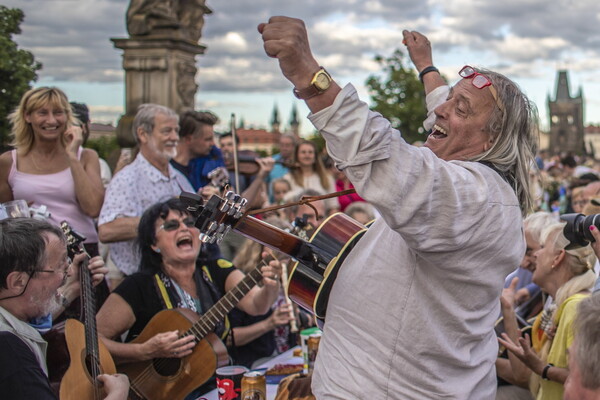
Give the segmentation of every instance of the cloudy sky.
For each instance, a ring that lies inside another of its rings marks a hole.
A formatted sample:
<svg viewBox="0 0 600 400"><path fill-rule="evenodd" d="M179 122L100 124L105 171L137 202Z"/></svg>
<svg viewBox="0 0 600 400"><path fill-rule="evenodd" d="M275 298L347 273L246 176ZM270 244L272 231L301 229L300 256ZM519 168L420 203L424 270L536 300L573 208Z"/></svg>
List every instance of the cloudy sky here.
<svg viewBox="0 0 600 400"><path fill-rule="evenodd" d="M372 60L375 55L390 56L396 48L403 48L401 29L417 30L427 35L433 44L434 63L453 83L461 66L468 64L495 69L513 78L538 105L543 124L547 125L546 97L554 94L557 69L568 69L573 96L582 86L586 104L586 123L600 123L600 4L597 0L412 0L206 0L214 14L206 16L201 43L207 47L205 54L197 57L199 90L196 99L196 108L214 110L222 119L222 129L226 129L231 114L256 127L267 127L274 105L278 107L283 124L287 123L294 103L299 109L303 132L311 132L304 104L293 97L290 84L280 74L276 61L265 56L256 26L272 15L286 15L305 19L311 44L318 60L342 85L351 81L368 101L364 83L367 77L380 71L380 66ZM95 121L114 122L123 111L124 93L121 51L113 47L109 38L126 37L125 14L129 0L0 0L1 4L22 9L25 13L22 34L14 37L20 47L30 50L44 66L36 85L54 85L64 88L70 99L89 103Z"/></svg>

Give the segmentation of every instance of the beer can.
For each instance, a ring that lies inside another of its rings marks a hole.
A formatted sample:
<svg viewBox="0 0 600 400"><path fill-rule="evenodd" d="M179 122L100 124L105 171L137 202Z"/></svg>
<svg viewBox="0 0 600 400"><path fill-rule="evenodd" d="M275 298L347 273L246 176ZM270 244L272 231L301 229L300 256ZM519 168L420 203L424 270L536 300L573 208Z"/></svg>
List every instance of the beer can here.
<svg viewBox="0 0 600 400"><path fill-rule="evenodd" d="M316 358L321 337L321 333L314 333L309 336L307 343L308 365L308 370L309 372L313 371Z"/></svg>
<svg viewBox="0 0 600 400"><path fill-rule="evenodd" d="M241 396L240 400L266 400L266 379L264 374L258 371L250 371L245 373L242 379L241 390Z"/></svg>
<svg viewBox="0 0 600 400"><path fill-rule="evenodd" d="M307 345L308 339L311 335L322 331L317 327L313 327L300 331L300 343L302 351L303 361L303 373L306 374L308 373L308 347Z"/></svg>

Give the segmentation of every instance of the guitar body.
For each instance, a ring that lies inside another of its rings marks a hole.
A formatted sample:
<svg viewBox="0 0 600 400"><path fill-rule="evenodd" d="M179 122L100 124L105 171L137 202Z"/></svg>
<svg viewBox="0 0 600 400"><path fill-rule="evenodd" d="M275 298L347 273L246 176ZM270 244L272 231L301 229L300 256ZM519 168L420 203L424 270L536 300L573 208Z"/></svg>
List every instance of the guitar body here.
<svg viewBox="0 0 600 400"><path fill-rule="evenodd" d="M217 368L228 364L229 360L226 348L219 338L212 331L196 344L191 355L181 359L175 358L156 359L119 365L119 371L129 376L132 391L136 393L141 399L156 400L175 400L182 399L192 391L207 381L214 373ZM176 330L183 332L187 331L201 317L190 310L184 309L163 310L152 318L137 338L129 343L142 343L159 333Z"/></svg>
<svg viewBox="0 0 600 400"><path fill-rule="evenodd" d="M62 400L94 399L94 392L103 393L103 390L97 387L90 371L90 364L86 357L85 327L80 321L73 319L69 319L65 321L64 332L66 343L70 358L70 364L63 377L60 386L60 393L59 398ZM103 343L99 342L99 349L100 365L97 366L100 374L116 374L116 369L113 360Z"/></svg>
<svg viewBox="0 0 600 400"><path fill-rule="evenodd" d="M350 251L366 231L366 227L343 213L336 213L325 220L314 233L309 242L312 246L315 253L314 262L310 263L304 261L295 263L289 276L288 285L288 294L291 299L308 311L313 312L322 324L325 317L329 294L338 273L340 267Z"/></svg>

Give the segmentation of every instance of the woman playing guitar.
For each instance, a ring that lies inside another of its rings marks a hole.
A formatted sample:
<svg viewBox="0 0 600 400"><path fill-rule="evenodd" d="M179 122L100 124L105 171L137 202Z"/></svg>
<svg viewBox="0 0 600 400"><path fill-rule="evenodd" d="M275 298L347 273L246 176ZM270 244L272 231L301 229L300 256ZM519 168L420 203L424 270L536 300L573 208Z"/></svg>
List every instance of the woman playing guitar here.
<svg viewBox="0 0 600 400"><path fill-rule="evenodd" d="M134 398L161 399L183 398L211 378L217 366L228 361L226 351L219 338L225 338L229 330L226 314L214 311L225 291L229 306L239 300L238 308L256 316L267 312L279 293L280 265L275 262L262 268L262 288L251 288L243 298L229 299L230 290L241 293L255 283L244 283L248 277L226 260L199 260L200 249L199 230L194 226L195 220L179 200L173 199L153 205L142 216L138 231L139 247L142 255L140 272L128 277L111 294L97 315L98 330L121 371L129 375ZM202 321L207 316L211 317L211 329L199 334L206 326L198 326L192 321ZM124 344L118 341L122 334L129 331ZM207 391L208 386L203 386L199 391Z"/></svg>

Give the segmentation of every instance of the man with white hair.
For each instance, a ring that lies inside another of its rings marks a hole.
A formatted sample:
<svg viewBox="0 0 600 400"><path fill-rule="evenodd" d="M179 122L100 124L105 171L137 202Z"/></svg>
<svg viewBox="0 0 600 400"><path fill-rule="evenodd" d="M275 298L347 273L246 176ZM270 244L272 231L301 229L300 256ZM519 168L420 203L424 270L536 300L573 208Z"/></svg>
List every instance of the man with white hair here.
<svg viewBox="0 0 600 400"><path fill-rule="evenodd" d="M155 104L143 104L139 107L133 123L133 134L139 146L139 152L134 161L125 167L114 176L107 188L104 202L98 221L99 238L104 243L109 243L111 260L124 275L130 275L139 269L139 257L135 251L134 240L137 236L137 229L140 218L146 208L153 204L179 195L182 191L195 192L187 179L169 163L176 156L179 137L179 119L177 114L168 107Z"/></svg>

